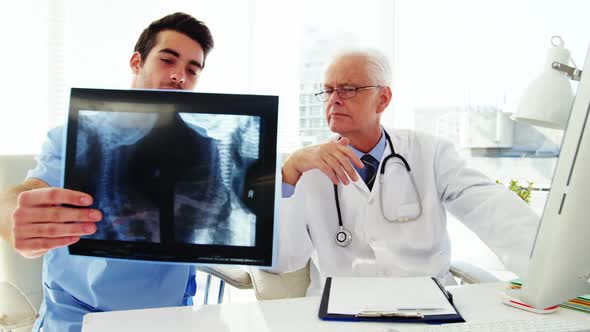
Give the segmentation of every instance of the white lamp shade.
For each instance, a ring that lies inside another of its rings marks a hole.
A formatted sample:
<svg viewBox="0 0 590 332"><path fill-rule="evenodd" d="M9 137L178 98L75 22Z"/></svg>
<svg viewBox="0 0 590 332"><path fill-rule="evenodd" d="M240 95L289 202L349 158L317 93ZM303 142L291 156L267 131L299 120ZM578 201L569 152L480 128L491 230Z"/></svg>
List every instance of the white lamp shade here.
<svg viewBox="0 0 590 332"><path fill-rule="evenodd" d="M556 129L565 129L574 98L571 84L565 73L560 72L552 68L552 62L559 62L565 64L569 63L569 51L557 45L549 50L544 73L533 81L525 91L522 97L517 111L512 117L513 120L527 123L538 126Z"/></svg>

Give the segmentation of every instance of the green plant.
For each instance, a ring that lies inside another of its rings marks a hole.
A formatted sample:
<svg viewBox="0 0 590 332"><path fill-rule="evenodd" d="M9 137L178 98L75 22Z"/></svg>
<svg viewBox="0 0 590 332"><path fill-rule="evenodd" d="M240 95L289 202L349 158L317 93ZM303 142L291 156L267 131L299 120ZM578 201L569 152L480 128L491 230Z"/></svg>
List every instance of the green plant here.
<svg viewBox="0 0 590 332"><path fill-rule="evenodd" d="M533 182L528 181L528 186L526 187L519 185L518 181L516 180L510 180L510 182L507 188L517 194L520 198L528 204L530 203L531 192L533 187ZM498 180L496 180L496 183L501 184L503 184Z"/></svg>

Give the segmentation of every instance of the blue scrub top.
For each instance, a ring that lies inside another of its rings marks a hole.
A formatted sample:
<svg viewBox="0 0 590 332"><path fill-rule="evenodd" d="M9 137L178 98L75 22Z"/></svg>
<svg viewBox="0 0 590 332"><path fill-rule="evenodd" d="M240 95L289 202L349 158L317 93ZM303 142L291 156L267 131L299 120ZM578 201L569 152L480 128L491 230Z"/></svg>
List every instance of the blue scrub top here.
<svg viewBox="0 0 590 332"><path fill-rule="evenodd" d="M83 317L86 313L105 311L188 305L192 304L192 296L196 294L195 266L186 264L170 264L110 259L69 255L66 247L52 250L45 254L43 265L43 279L44 297L40 311L40 316L35 325L33 331L38 331L42 326L44 332L59 331L80 331ZM38 166L29 172L27 176L37 178L44 181L53 187L61 187L62 168L63 126L50 131L38 159Z"/></svg>

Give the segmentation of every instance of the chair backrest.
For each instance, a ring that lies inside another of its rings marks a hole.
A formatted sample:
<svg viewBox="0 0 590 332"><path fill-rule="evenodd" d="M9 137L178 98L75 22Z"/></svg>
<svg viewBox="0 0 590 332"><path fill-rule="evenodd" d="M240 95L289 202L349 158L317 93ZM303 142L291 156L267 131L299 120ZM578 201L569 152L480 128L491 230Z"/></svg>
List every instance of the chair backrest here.
<svg viewBox="0 0 590 332"><path fill-rule="evenodd" d="M250 269L249 273L250 275L255 294L258 300L266 300L301 297L305 297L308 288L310 283L310 265L309 260L305 267L301 269L292 272L276 274L267 272L257 269Z"/></svg>
<svg viewBox="0 0 590 332"><path fill-rule="evenodd" d="M42 284L42 258L32 259L28 259L24 258L13 250L10 244L0 239L0 281L7 281L15 285L24 293L34 306L38 309L43 297ZM21 183L24 179L28 170L34 167L36 163L33 155L0 155L0 190L4 190L10 187Z"/></svg>
<svg viewBox="0 0 590 332"><path fill-rule="evenodd" d="M288 298L301 297L305 296L310 283L310 263L309 260L305 267L292 272L276 274L267 272L253 268L249 271L251 282L258 300L267 300ZM466 262L458 262L452 262L450 271L454 277L458 279L461 284L465 284L491 282L497 282L500 280L489 272L484 270L476 265Z"/></svg>
<svg viewBox="0 0 590 332"><path fill-rule="evenodd" d="M0 331L17 331L14 329L24 330L24 328L29 327L30 332L30 326L33 325L38 315L35 309L20 290L10 283L5 281L0 281L0 308Z"/></svg>
<svg viewBox="0 0 590 332"><path fill-rule="evenodd" d="M236 288L241 289L254 289L255 295L258 300L268 300L299 297L305 297L310 283L310 261L301 269L291 272L278 274L266 272L256 268L248 268L248 270L239 267L229 266L199 266L200 271L216 277ZM462 284L488 282L496 282L500 281L496 276L476 265L467 262L457 261L451 264L450 273ZM220 294L219 298L223 298L223 287L220 287Z"/></svg>

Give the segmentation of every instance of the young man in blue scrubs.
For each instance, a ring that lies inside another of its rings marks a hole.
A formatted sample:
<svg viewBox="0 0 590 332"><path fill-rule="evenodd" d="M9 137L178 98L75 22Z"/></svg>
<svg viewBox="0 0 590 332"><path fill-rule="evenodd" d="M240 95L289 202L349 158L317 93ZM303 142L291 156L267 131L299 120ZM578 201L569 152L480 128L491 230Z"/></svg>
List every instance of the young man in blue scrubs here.
<svg viewBox="0 0 590 332"><path fill-rule="evenodd" d="M44 298L34 332L42 327L45 332L56 331L80 331L83 315L90 312L184 305L190 304L196 289L194 266L122 261L69 255L66 246L78 241L81 236L94 233L98 222L102 219L101 211L88 208L94 199L85 193L59 188L62 162L63 126L49 132L38 161L37 167L29 172L26 180L20 185L3 192L0 198L0 235L25 257L44 257L43 278ZM214 43L209 30L203 23L184 13L175 13L155 21L143 31L136 44L130 63L133 76L131 88L148 89L170 89L191 90L196 86L207 56ZM81 208L70 208L62 205L70 204Z"/></svg>

